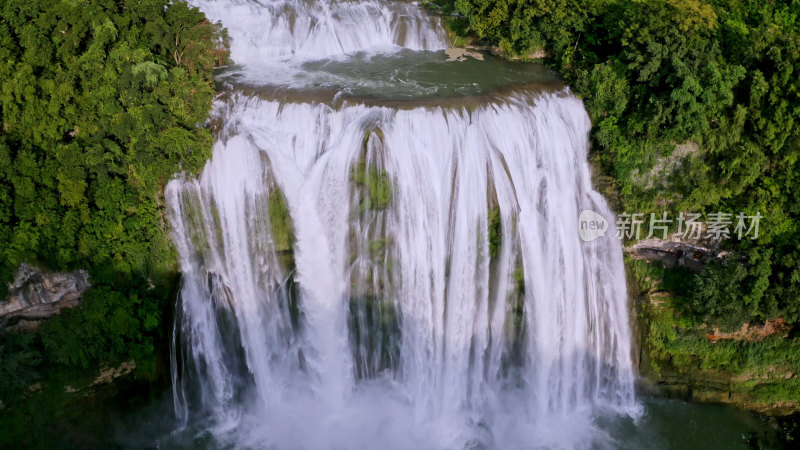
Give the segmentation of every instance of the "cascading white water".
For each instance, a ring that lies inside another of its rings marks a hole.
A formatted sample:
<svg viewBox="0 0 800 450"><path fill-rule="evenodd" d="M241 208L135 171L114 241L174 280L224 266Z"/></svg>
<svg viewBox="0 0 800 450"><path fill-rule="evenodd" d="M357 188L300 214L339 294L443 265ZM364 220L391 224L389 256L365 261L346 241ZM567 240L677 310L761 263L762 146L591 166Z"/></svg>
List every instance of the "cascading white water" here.
<svg viewBox="0 0 800 450"><path fill-rule="evenodd" d="M385 52L404 48L412 50L442 50L448 47L449 39L437 20L422 13L418 7L410 2L391 0L352 1L348 0L189 0L190 4L199 7L212 21L221 21L229 31L232 59L245 67L238 74L250 83L290 84L303 81L302 63L327 58L339 58L361 52Z"/></svg>
<svg viewBox="0 0 800 450"><path fill-rule="evenodd" d="M421 12L416 6L408 2L384 0L357 1L345 0L191 0L190 3L202 9L211 20L220 21L228 28L234 60L240 63L251 65L269 61L285 61L289 59L311 60L338 56L368 50L383 50L401 47L413 50L434 50L447 48L447 37L443 29L435 26L437 21Z"/></svg>
<svg viewBox="0 0 800 450"><path fill-rule="evenodd" d="M578 238L578 214L586 208L612 218L603 198L592 189L586 155L590 124L581 102L566 92L530 92L519 89L496 99L467 102L462 106L397 108L348 102L337 108L322 104L284 103L236 94L218 102L215 113L223 125L212 157L199 180L175 179L166 188L170 219L184 277L176 324L173 372L176 412L184 424L201 424L222 444L246 447L329 449L348 448L510 448L598 446L605 442L592 422L599 413L637 414L621 245L611 235L586 243ZM229 2L231 10L210 1L200 5L215 16L233 20L241 7L252 11L233 34L235 59L253 55L239 39L264 28L271 37L284 22L275 9L296 11L294 26L280 34L313 57L357 48L317 48L318 35L335 30L340 42L403 42L387 31L393 14L412 14L410 5L388 7L387 2L323 2L309 10L302 4ZM348 25L353 10L384 24L367 31ZM326 27L297 27L304 13L315 19L322 10L328 11ZM419 26L419 35L438 36L438 32ZM419 12L412 12L417 23L427 23ZM354 36L377 31L373 37Z"/></svg>

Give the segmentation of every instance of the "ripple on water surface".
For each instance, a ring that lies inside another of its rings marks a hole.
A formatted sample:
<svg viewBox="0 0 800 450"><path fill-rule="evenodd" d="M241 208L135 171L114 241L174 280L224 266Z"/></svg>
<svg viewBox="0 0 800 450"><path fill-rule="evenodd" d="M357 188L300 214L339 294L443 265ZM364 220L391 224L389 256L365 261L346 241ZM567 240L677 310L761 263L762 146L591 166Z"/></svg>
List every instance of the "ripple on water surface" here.
<svg viewBox="0 0 800 450"><path fill-rule="evenodd" d="M270 63L233 66L222 70L216 75L222 90L238 89L270 95L282 93L289 97L317 99L352 98L376 101L420 101L486 95L499 90L521 86L533 89L556 89L562 87L556 73L540 63L525 63L512 61L471 50L469 55L457 55L453 52L400 50L396 52L374 54L360 53L343 57L297 63Z"/></svg>

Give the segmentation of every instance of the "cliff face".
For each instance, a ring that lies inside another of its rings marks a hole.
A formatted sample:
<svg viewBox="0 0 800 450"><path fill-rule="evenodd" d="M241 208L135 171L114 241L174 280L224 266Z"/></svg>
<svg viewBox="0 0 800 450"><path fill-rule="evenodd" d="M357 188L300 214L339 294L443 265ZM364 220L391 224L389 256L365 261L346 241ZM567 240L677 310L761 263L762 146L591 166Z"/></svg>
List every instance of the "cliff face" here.
<svg viewBox="0 0 800 450"><path fill-rule="evenodd" d="M684 316L680 307L681 299L662 290L657 276L648 276L641 266L653 263L628 259L628 277L631 295L634 300L634 332L638 342L637 355L641 391L654 395L691 401L729 404L739 408L771 415L785 415L800 412L800 381L797 356L800 352L800 339L790 336L790 329L783 319L770 320L762 324L742 324L740 328L729 332L721 332L718 328L694 321ZM665 263L663 253L650 260Z"/></svg>
<svg viewBox="0 0 800 450"><path fill-rule="evenodd" d="M8 330L29 331L36 328L40 322L56 314L64 307L74 307L80 303L83 292L87 290L90 285L88 273L82 269L66 273L54 273L45 271L31 265L22 263L19 268L12 282L9 286L9 295L4 301L0 301L0 330Z"/></svg>

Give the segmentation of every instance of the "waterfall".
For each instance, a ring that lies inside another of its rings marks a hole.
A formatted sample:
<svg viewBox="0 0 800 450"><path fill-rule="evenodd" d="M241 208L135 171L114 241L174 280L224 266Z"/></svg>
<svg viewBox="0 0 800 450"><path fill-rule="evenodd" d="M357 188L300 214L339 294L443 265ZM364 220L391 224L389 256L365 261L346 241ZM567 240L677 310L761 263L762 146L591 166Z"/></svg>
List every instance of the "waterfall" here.
<svg viewBox="0 0 800 450"><path fill-rule="evenodd" d="M426 15L415 5L407 1L387 0L352 1L348 0L190 0L189 3L200 8L213 21L220 21L229 31L232 59L243 66L237 74L244 80L257 84L280 81L280 84L291 84L294 78L305 78L302 63L329 58L339 58L364 52L375 53L391 51L401 48L412 50L442 50L448 47L449 38L436 19Z"/></svg>
<svg viewBox="0 0 800 450"><path fill-rule="evenodd" d="M284 101L234 92L218 99L213 115L220 124L213 156L198 179L179 177L166 186L168 212L183 275L174 336L173 379L176 412L183 425L206 429L221 446L318 449L359 448L566 448L599 446L605 442L594 418L602 414L637 414L621 244L611 235L585 243L577 236L581 210L592 210L614 222L604 199L592 189L587 157L590 122L581 102L563 88L552 92L518 88L496 96L440 106L428 104L381 105L346 100L338 105L304 101ZM441 31L411 4L381 1L206 1L193 2L231 28L234 59L250 67L250 59L341 57L372 44L434 50L445 46Z"/></svg>

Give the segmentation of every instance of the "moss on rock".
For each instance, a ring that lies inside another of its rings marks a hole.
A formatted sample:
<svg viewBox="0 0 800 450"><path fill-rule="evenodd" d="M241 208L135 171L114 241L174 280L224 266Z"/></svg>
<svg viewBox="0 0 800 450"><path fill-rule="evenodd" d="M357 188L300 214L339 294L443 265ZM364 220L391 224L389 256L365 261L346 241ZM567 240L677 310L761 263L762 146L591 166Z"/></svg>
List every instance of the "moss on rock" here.
<svg viewBox="0 0 800 450"><path fill-rule="evenodd" d="M279 189L272 189L268 198L270 223L275 250L279 252L292 252L294 241L294 228L284 194Z"/></svg>

